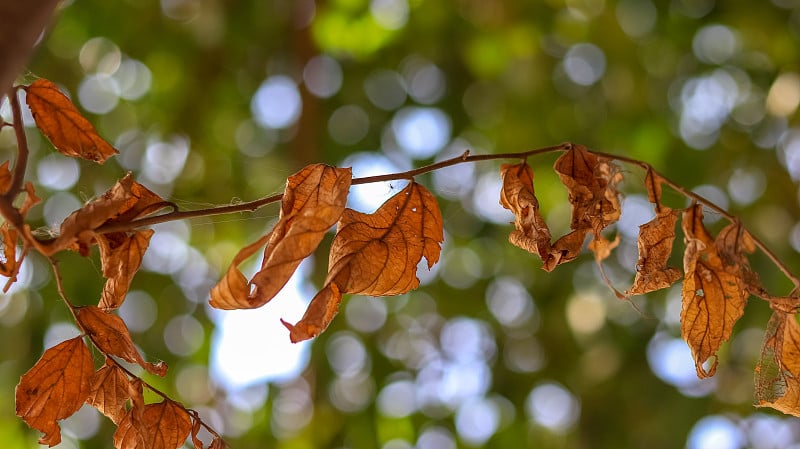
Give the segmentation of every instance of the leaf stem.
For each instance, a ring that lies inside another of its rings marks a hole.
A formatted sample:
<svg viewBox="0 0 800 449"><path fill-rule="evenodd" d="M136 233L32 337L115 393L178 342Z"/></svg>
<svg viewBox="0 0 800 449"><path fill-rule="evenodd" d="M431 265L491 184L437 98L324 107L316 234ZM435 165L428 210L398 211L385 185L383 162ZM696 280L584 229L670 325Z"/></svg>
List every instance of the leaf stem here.
<svg viewBox="0 0 800 449"><path fill-rule="evenodd" d="M11 185L5 196L11 203L22 190L23 183L29 155L29 150L22 117L21 107L17 93L19 87L12 87L7 94L12 111L13 125L17 141L18 155L13 171Z"/></svg>

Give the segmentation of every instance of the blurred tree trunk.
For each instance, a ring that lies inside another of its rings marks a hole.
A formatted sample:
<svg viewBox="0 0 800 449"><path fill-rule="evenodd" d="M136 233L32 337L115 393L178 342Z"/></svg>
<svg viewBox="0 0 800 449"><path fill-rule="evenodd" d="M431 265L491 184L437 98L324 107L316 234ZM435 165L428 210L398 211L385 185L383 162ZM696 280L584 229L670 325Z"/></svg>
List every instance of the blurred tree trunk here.
<svg viewBox="0 0 800 449"><path fill-rule="evenodd" d="M50 22L57 4L57 0L32 0L28 1L14 0L0 0L0 92L5 93L10 89L13 83L24 66L29 60L37 41Z"/></svg>

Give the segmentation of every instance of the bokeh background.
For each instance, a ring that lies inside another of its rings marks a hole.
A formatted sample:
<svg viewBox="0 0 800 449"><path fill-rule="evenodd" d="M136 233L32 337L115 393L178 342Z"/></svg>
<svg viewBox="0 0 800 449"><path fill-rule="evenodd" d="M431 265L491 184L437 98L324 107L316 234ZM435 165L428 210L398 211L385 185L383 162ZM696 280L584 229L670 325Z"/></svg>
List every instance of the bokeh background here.
<svg viewBox="0 0 800 449"><path fill-rule="evenodd" d="M665 175L735 213L793 269L800 267L800 214L797 183L800 177L800 1L482 0L164 0L158 1L65 1L21 83L42 77L58 82L121 154L103 166L62 157L28 123L32 157L28 175L45 201L29 215L45 231L131 170L139 181L187 210L251 200L282 191L286 177L306 164L318 162L353 167L355 177L401 171L460 154L520 151L570 141L649 162ZM408 295L379 299L349 295L329 330L312 342L292 346L278 318L296 321L324 278L330 235L275 300L257 311L220 312L208 308L208 293L239 248L263 235L277 219L277 204L252 213L160 224L121 313L145 357L169 362L169 376L146 380L196 410L236 448L446 449L480 447L762 449L800 447L800 421L753 405L753 374L770 308L753 298L724 348L716 377L698 381L688 348L679 338L680 286L623 303L602 283L590 254L546 274L535 257L507 244L511 215L499 207L499 161L449 167L418 179L438 196L446 224L441 262L430 272L421 270L422 287ZM14 415L13 388L45 348L77 334L45 262L34 254L27 257L20 280L0 301L0 389L0 439L7 448L35 448L38 435ZM623 217L610 231L622 235L622 243L605 265L612 282L622 291L630 285L637 256L637 226L652 217L639 168L625 166ZM565 192L551 168L556 154L531 159L542 209L555 236L567 232L570 211ZM97 256L59 255L68 294L79 305L97 302L103 283ZM63 424L65 449L111 447L112 424L86 406ZM349 206L369 212L404 185L397 182L353 187ZM786 294L792 287L762 255L752 261L772 293ZM0 151L5 160L15 155L13 132L0 131ZM664 201L675 208L687 205L685 198L667 190ZM681 267L680 231L672 264ZM711 212L707 225L716 230L724 223Z"/></svg>

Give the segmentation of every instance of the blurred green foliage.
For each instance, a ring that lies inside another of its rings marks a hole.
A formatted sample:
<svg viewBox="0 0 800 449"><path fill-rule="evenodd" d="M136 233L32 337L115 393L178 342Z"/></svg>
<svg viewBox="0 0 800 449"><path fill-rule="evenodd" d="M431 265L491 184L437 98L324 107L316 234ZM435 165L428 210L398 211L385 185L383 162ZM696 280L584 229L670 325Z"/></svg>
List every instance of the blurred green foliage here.
<svg viewBox="0 0 800 449"><path fill-rule="evenodd" d="M800 179L800 3L795 0L750 1L476 0L314 0L109 2L65 2L22 81L43 76L61 85L122 154L102 167L83 162L65 163L31 127L32 160L29 173L45 203L31 213L35 226L48 226L87 199L100 194L129 169L139 180L187 210L257 198L281 191L287 176L308 163L352 164L367 174L370 156L399 171L458 154L518 151L570 141L649 162L668 177L730 209L790 267L800 266L800 218L796 180ZM145 379L205 416L237 448L452 448L459 447L632 448L702 447L714 430L719 447L787 447L800 441L798 421L752 407L752 375L769 309L754 299L723 350L716 378L697 382L687 348L678 344L679 293L676 289L633 299L636 307L618 300L602 283L588 255L547 275L536 259L506 243L510 217L498 209L498 164L484 163L421 177L440 199L446 233L442 261L419 290L395 299L347 298L331 328L311 344L309 361L298 376L231 392L206 373L218 315L205 305L208 292L237 250L263 233L277 216L277 207L231 217L215 217L157 227L162 249L134 279L138 304L128 319L146 309L152 318L133 334L148 359L165 359L172 369L166 379ZM14 414L10 393L44 348L68 332L69 314L59 301L46 263L31 254L21 286L0 298L0 325L7 344L0 345L0 384L7 400L0 402L0 438L8 448L32 448L37 438ZM638 168L626 167L623 243L605 267L620 290L629 286L636 260L635 231L649 213ZM556 236L568 227L569 207L549 155L531 159L542 209ZM81 305L96 302L103 285L97 256L59 255L69 297ZM66 427L65 447L109 447L114 426L91 410ZM791 287L776 268L758 254L752 263L772 292L784 295ZM300 289L308 300L325 275L328 239L313 260L313 271ZM253 341L243 350L255 359L280 359L268 341ZM13 135L3 128L0 149L7 160L15 154ZM364 192L373 202L388 195L389 185ZM683 208L684 197L665 191L666 203ZM257 89L277 85L282 87L257 101Z"/></svg>

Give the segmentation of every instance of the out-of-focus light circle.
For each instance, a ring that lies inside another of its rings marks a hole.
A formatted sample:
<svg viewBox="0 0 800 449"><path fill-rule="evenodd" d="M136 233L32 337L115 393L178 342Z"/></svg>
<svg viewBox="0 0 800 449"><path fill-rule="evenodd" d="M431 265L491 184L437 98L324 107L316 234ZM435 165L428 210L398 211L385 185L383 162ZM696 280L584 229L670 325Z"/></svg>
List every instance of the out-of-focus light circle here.
<svg viewBox="0 0 800 449"><path fill-rule="evenodd" d="M444 147L450 139L451 127L450 119L442 110L435 108L408 107L398 111L392 121L392 128L398 143L405 152L415 159L423 159L431 157Z"/></svg>
<svg viewBox="0 0 800 449"><path fill-rule="evenodd" d="M459 407L456 413L455 420L456 429L460 437L470 445L475 447L482 446L498 429L500 422L500 413L497 406L493 401L486 399L473 400L463 404Z"/></svg>
<svg viewBox="0 0 800 449"><path fill-rule="evenodd" d="M580 85L587 86L594 84L604 75L606 68L606 59L602 50L594 44L585 43L581 43L572 46L566 53L563 62L563 66L566 74L573 82Z"/></svg>
<svg viewBox="0 0 800 449"><path fill-rule="evenodd" d="M185 240L179 236L169 232L160 232L155 234L151 237L149 249L145 254L142 263L143 268L152 272L166 274L171 274L179 272L186 263L188 255L188 249Z"/></svg>
<svg viewBox="0 0 800 449"><path fill-rule="evenodd" d="M448 359L463 363L488 360L493 356L496 350L494 337L485 322L467 318L453 318L444 325L441 332L441 346Z"/></svg>
<svg viewBox="0 0 800 449"><path fill-rule="evenodd" d="M409 14L409 3L405 0L372 0L370 3L370 11L374 20L382 27L389 30L396 30L402 28L407 23Z"/></svg>
<svg viewBox="0 0 800 449"><path fill-rule="evenodd" d="M432 104L439 100L445 94L446 79L443 71L435 65L430 63L426 63L411 70L410 73L406 73L406 77L408 85L408 94L417 102L423 104Z"/></svg>
<svg viewBox="0 0 800 449"><path fill-rule="evenodd" d="M743 432L737 425L727 418L722 416L713 415L704 417L697 422L688 435L686 449L740 449L744 447L745 443L745 438Z"/></svg>
<svg viewBox="0 0 800 449"><path fill-rule="evenodd" d="M635 37L642 37L648 34L652 30L655 25L658 14L654 4L648 0L622 0L617 4L616 13L617 19L623 31L630 36Z"/></svg>
<svg viewBox="0 0 800 449"><path fill-rule="evenodd" d="M407 380L401 380L389 384L382 388L376 400L376 404L379 411L385 416L399 418L407 416L414 412L417 407L415 397L415 385L411 382Z"/></svg>
<svg viewBox="0 0 800 449"><path fill-rule="evenodd" d="M582 293L577 293L569 299L566 308L567 320L572 330L579 334L591 334L600 330L605 323L607 308L605 303L601 297L595 293L591 292L584 292Z"/></svg>
<svg viewBox="0 0 800 449"><path fill-rule="evenodd" d="M107 75L115 74L121 64L122 54L119 47L112 41L104 37L96 37L88 40L82 45L78 59L81 66L86 74L101 73Z"/></svg>
<svg viewBox="0 0 800 449"><path fill-rule="evenodd" d="M60 228L61 222L74 211L80 208L82 205L74 195L66 192L56 192L45 201L43 208L43 215L47 225L56 229Z"/></svg>
<svg viewBox="0 0 800 449"><path fill-rule="evenodd" d="M728 181L728 193L735 203L742 205L749 205L761 197L765 191L766 187L766 177L762 171L757 167L739 168L735 169Z"/></svg>
<svg viewBox="0 0 800 449"><path fill-rule="evenodd" d="M137 332L142 332L146 331L152 326L156 319L158 310L155 302L149 294L144 291L138 290L134 290L127 293L125 300L118 310L119 316L123 319L130 331Z"/></svg>
<svg viewBox="0 0 800 449"><path fill-rule="evenodd" d="M773 115L781 117L788 117L795 113L800 105L800 74L793 72L787 72L778 76L770 88L766 101L767 110Z"/></svg>
<svg viewBox="0 0 800 449"><path fill-rule="evenodd" d="M98 114L104 114L111 111L117 106L119 99L120 91L117 80L106 74L89 75L81 82L78 88L78 98L81 104L87 111Z"/></svg>
<svg viewBox="0 0 800 449"><path fill-rule="evenodd" d="M307 89L314 95L321 98L328 98L336 94L341 87L343 79L343 74L341 66L337 60L327 55L318 55L311 58L306 64L303 71L303 80Z"/></svg>
<svg viewBox="0 0 800 449"><path fill-rule="evenodd" d="M336 374L343 377L353 377L364 369L367 364L369 356L362 342L352 334L345 332L341 332L334 335L328 342L326 349L326 353L330 366Z"/></svg>
<svg viewBox="0 0 800 449"><path fill-rule="evenodd" d="M502 187L502 180L494 173L485 173L480 175L475 185L472 200L472 211L483 219L500 224L505 224L514 221L514 216L510 211L502 207L497 199Z"/></svg>
<svg viewBox="0 0 800 449"><path fill-rule="evenodd" d="M189 150L189 142L184 138L174 138L169 142L164 142L158 141L148 145L145 151L142 167L144 178L158 184L168 184L174 181L181 172L188 156Z"/></svg>
<svg viewBox="0 0 800 449"><path fill-rule="evenodd" d="M378 298L363 296L354 296L347 301L345 312L345 316L349 326L361 332L374 332L382 328L386 321L387 315L387 308L384 300Z"/></svg>
<svg viewBox="0 0 800 449"><path fill-rule="evenodd" d="M348 206L363 212L371 212L375 210L383 203L405 186L404 182L397 181L393 182L378 182L351 186L349 200L353 204ZM350 166L353 170L353 177L368 177L401 171L404 170L382 154L376 153L359 152L349 155L340 165L344 167Z"/></svg>
<svg viewBox="0 0 800 449"><path fill-rule="evenodd" d="M654 216L653 208L650 202L642 195L629 195L623 198L622 209L622 213L618 222L617 227L624 236L629 238L636 239L639 234L639 226L651 220Z"/></svg>
<svg viewBox="0 0 800 449"><path fill-rule="evenodd" d="M76 160L53 154L46 157L39 161L37 165L37 178L40 184L48 188L55 190L67 190L74 186L78 179L80 174L80 168Z"/></svg>
<svg viewBox="0 0 800 449"><path fill-rule="evenodd" d="M48 349L67 340L81 335L81 332L74 324L65 322L59 322L50 326L45 333L43 341L43 348Z"/></svg>
<svg viewBox="0 0 800 449"><path fill-rule="evenodd" d="M87 439L93 437L99 429L101 424L100 415L91 405L84 404L78 411L63 421L61 425L64 433L69 436L76 439L81 440Z"/></svg>
<svg viewBox="0 0 800 449"><path fill-rule="evenodd" d="M724 25L715 24L713 25L708 25L698 30L694 37L692 44L693 51L696 57L701 61L713 64L722 64L732 57L738 49L738 39L732 30Z"/></svg>
<svg viewBox="0 0 800 449"><path fill-rule="evenodd" d="M528 322L531 318L536 310L532 297L521 283L517 280L511 277L499 277L490 283L486 290L486 300L488 308L497 321L505 326L512 327L518 327Z"/></svg>
<svg viewBox="0 0 800 449"><path fill-rule="evenodd" d="M554 432L559 433L565 432L574 425L580 414L580 404L577 398L560 384L550 382L539 385L532 390L525 402L525 408L529 418L536 423L549 429Z"/></svg>
<svg viewBox="0 0 800 449"><path fill-rule="evenodd" d="M331 115L328 122L328 131L333 140L342 145L352 145L358 143L366 136L369 129L369 118L366 112L360 107L356 105L345 105L335 110Z"/></svg>
<svg viewBox="0 0 800 449"><path fill-rule="evenodd" d="M657 333L648 344L647 353L647 358L653 373L666 382L679 388L683 394L694 397L707 395L713 390L715 383L713 378L700 381L697 377L690 349L684 341L678 338L673 338L663 333Z"/></svg>
<svg viewBox="0 0 800 449"><path fill-rule="evenodd" d="M172 353L181 356L187 356L191 355L200 349L204 341L205 333L203 326L197 319L190 315L181 315L173 318L166 325L164 331L164 340L167 347Z"/></svg>
<svg viewBox="0 0 800 449"><path fill-rule="evenodd" d="M364 82L364 89L367 96L372 103L379 108L389 111L397 109L404 104L407 95L405 83L400 74L394 71L384 69L380 69L371 73Z"/></svg>
<svg viewBox="0 0 800 449"><path fill-rule="evenodd" d="M416 445L416 449L456 449L457 447L452 435L446 428L436 426L426 429L419 437Z"/></svg>
<svg viewBox="0 0 800 449"><path fill-rule="evenodd" d="M114 73L113 78L118 82L120 97L127 100L134 100L138 99L148 92L151 86L152 80L152 74L148 67L140 61L132 59L125 59L121 64L118 70Z"/></svg>
<svg viewBox="0 0 800 449"><path fill-rule="evenodd" d="M276 75L270 77L262 83L254 95L251 102L251 110L257 123L268 128L281 129L290 127L295 123L301 114L302 102L298 88L292 79L283 75Z"/></svg>

